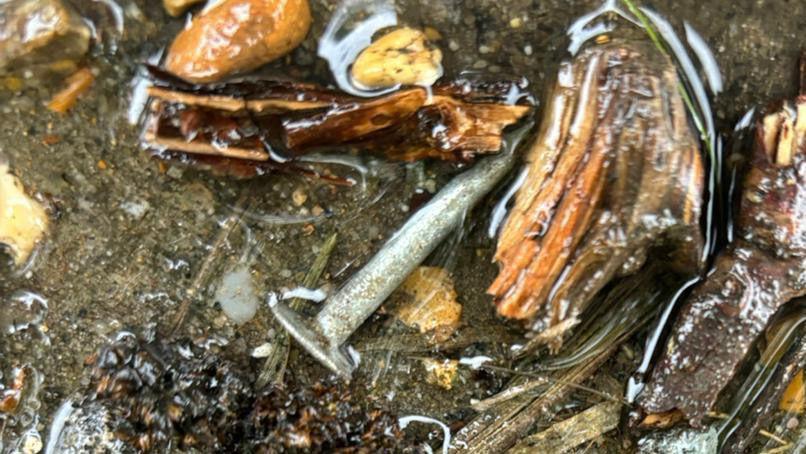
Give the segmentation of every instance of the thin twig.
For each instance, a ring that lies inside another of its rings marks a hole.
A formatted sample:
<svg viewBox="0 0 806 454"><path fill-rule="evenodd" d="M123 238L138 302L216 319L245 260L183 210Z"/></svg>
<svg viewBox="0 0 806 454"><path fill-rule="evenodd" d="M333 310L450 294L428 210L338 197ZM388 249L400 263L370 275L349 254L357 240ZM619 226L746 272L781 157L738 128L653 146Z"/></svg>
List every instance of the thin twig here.
<svg viewBox="0 0 806 454"><path fill-rule="evenodd" d="M621 404L614 402L602 402L587 409L567 419L557 422L547 429L535 434L528 436L508 451L509 454L544 453L561 453L570 451L578 446L591 441L616 428L619 424Z"/></svg>
<svg viewBox="0 0 806 454"><path fill-rule="evenodd" d="M495 395L486 399L471 403L471 407L478 412L484 412L505 401L515 398L524 394L532 392L548 383L548 380L544 379L534 379L522 384L510 387Z"/></svg>
<svg viewBox="0 0 806 454"><path fill-rule="evenodd" d="M787 445L791 443L788 441L764 429L759 430L759 434L774 441L782 445ZM728 414L720 412L712 412L707 412L706 416L716 419L724 420L730 417Z"/></svg>
<svg viewBox="0 0 806 454"><path fill-rule="evenodd" d="M484 364L481 368L492 371L506 373L532 378L545 380L547 382L566 386L593 394L608 400L626 405L630 405L629 402L622 398L616 397L610 394L576 383L543 375L530 372L519 371L502 367L495 366Z"/></svg>
<svg viewBox="0 0 806 454"><path fill-rule="evenodd" d="M794 449L791 443L787 443L787 444L779 447L764 451L763 451L759 454L779 454L789 452L795 452L790 450Z"/></svg>
<svg viewBox="0 0 806 454"><path fill-rule="evenodd" d="M178 333L185 321L192 305L204 285L208 280L214 265L225 249L224 246L229 236L239 222L239 215L231 215L225 220L212 245L212 249L203 262L190 287L186 292L186 295L174 320L170 335L173 336ZM237 206L242 206L247 197L245 192L237 202Z"/></svg>
<svg viewBox="0 0 806 454"><path fill-rule="evenodd" d="M761 429L758 433L772 440L777 442L782 445L788 445L789 443L788 441L764 429Z"/></svg>

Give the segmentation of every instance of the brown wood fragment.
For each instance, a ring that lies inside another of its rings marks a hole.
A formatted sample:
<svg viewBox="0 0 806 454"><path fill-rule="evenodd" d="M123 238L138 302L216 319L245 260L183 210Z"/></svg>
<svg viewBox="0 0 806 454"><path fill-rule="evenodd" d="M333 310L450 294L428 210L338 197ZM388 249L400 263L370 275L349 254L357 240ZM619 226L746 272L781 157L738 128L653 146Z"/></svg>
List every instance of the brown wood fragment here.
<svg viewBox="0 0 806 454"><path fill-rule="evenodd" d="M693 426L700 426L705 415L714 405L719 394L736 374L752 347L779 309L789 302L806 294L806 97L799 97L793 105L784 106L782 110L769 113L757 122L755 139L736 217L736 239L717 258L713 270L705 281L695 288L681 309L668 342L639 401L642 408L649 413L664 412L676 409L682 411Z"/></svg>
<svg viewBox="0 0 806 454"><path fill-rule="evenodd" d="M147 90L152 99L145 122L144 144L161 158L196 161L195 155L208 156L207 162L212 162L213 157L241 160L265 171L274 170L301 154L320 148L348 145L382 153L389 158L408 161L427 158L468 161L478 154L495 153L501 148L504 128L516 123L530 112L532 106L508 104L506 95L518 87L516 83L474 84L464 81L434 87L431 94L422 87L410 87L376 98L360 98L308 84L277 81L249 81L225 84L191 85L154 68L149 68L156 84Z"/></svg>
<svg viewBox="0 0 806 454"><path fill-rule="evenodd" d="M67 78L65 88L56 93L47 105L50 110L59 113L65 113L73 107L80 96L90 88L94 80L94 76L89 68L82 68Z"/></svg>
<svg viewBox="0 0 806 454"><path fill-rule="evenodd" d="M541 318L547 331L577 317L601 289L616 276L630 275L642 267L648 255L665 264L668 271L691 276L702 267L703 236L699 222L706 178L698 140L688 121L686 108L677 88L680 84L674 64L649 43L615 40L583 50L573 61L563 65L549 98L540 132L527 157L527 176L500 235L495 259L500 265L500 273L488 289L501 315L519 319ZM558 348L563 332L557 332L552 346Z"/></svg>

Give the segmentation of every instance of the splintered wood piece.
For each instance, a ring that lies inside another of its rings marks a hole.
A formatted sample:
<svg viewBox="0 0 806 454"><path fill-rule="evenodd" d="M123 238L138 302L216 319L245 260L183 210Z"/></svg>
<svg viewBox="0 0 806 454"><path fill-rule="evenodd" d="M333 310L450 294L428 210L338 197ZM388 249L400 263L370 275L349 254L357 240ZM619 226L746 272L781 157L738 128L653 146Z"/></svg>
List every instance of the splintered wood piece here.
<svg viewBox="0 0 806 454"><path fill-rule="evenodd" d="M703 237L699 223L704 190L704 167L698 141L688 121L686 108L678 90L679 80L673 63L648 43L616 40L584 50L571 62L563 65L550 95L542 127L527 157L527 176L516 196L515 202L501 233L495 257L501 271L489 288L501 315L522 319L542 317L544 329L549 329L577 316L612 278L632 274L642 267L650 251L668 264L670 271L694 275L702 266ZM556 333L560 337L552 344L557 349L563 333Z"/></svg>
<svg viewBox="0 0 806 454"><path fill-rule="evenodd" d="M395 92L389 95L362 103L353 103L349 105L341 105L317 114L296 120L284 121L285 143L291 150L312 146L334 145L357 140L357 139L390 127L403 121L415 114L425 103L427 95L424 89L416 88Z"/></svg>
<svg viewBox="0 0 806 454"><path fill-rule="evenodd" d="M143 139L147 147L158 152L157 157L172 158L180 151L182 161L197 161L196 155L260 162L274 161L281 164L313 149L343 145L354 145L367 150L380 152L392 159L411 161L428 157L451 161L470 161L477 155L498 152L502 145L503 131L530 113L532 106L511 104L512 93L520 89L517 82L483 84L461 81L434 87L430 93L423 87L408 87L377 98L360 98L309 84L277 81L248 81L222 84L194 85L178 79L157 68L149 67L155 85L147 89L151 99Z"/></svg>
<svg viewBox="0 0 806 454"><path fill-rule="evenodd" d="M593 406L577 414L572 417L556 423L544 431L529 436L507 452L510 454L545 453L561 453L568 452L585 443L592 441L616 428L619 424L621 403L608 401Z"/></svg>

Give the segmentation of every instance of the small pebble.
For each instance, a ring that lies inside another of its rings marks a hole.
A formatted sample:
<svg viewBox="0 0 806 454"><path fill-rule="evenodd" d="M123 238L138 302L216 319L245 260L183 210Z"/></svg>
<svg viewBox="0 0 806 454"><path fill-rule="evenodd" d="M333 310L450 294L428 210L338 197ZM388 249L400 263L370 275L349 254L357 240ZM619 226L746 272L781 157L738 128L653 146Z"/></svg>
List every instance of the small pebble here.
<svg viewBox="0 0 806 454"><path fill-rule="evenodd" d="M519 17L514 17L516 18L511 19L509 23L509 26L514 29L520 28L523 24L523 20Z"/></svg>
<svg viewBox="0 0 806 454"><path fill-rule="evenodd" d="M256 347L252 350L251 355L254 358L266 358L271 354L274 349L272 344L268 343L261 344L260 346Z"/></svg>
<svg viewBox="0 0 806 454"><path fill-rule="evenodd" d="M474 69L482 69L486 68L488 64L486 60L479 60L475 62L473 66Z"/></svg>
<svg viewBox="0 0 806 454"><path fill-rule="evenodd" d="M460 47L458 43L454 40L450 40L448 46L450 50L455 52L455 51L459 50Z"/></svg>
<svg viewBox="0 0 806 454"><path fill-rule="evenodd" d="M292 194L292 200L295 206L299 207L303 205L307 200L308 196L306 192L301 188L297 188Z"/></svg>
<svg viewBox="0 0 806 454"><path fill-rule="evenodd" d="M120 204L120 208L135 220L139 220L143 218L148 210L150 209L150 204L143 200L130 200L132 201L127 201Z"/></svg>
<svg viewBox="0 0 806 454"><path fill-rule="evenodd" d="M524 54L528 56L531 56L533 53L533 47L530 45L526 45L523 50Z"/></svg>
<svg viewBox="0 0 806 454"><path fill-rule="evenodd" d="M479 52L482 54L487 54L491 53L493 49L490 47L485 45L481 45L479 48Z"/></svg>
<svg viewBox="0 0 806 454"><path fill-rule="evenodd" d="M311 210L311 214L318 217L324 213L324 209L319 205L315 205Z"/></svg>
<svg viewBox="0 0 806 454"><path fill-rule="evenodd" d="M793 417L788 419L786 425L787 429L792 430L796 429L798 427L799 423L798 419L797 417Z"/></svg>

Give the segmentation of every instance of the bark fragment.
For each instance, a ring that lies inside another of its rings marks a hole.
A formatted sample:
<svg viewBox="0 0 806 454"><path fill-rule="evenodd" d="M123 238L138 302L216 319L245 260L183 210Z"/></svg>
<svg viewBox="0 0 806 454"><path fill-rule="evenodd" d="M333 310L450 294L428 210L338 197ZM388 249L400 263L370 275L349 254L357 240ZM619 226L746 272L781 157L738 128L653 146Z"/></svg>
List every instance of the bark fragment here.
<svg viewBox="0 0 806 454"><path fill-rule="evenodd" d="M685 274L696 273L701 266L703 240L699 222L703 197L704 173L699 144L688 121L686 109L678 90L679 80L673 62L646 42L618 40L590 48L562 67L549 99L542 128L527 158L528 174L500 236L495 259L502 265L500 273L487 292L494 296L500 315L527 320L542 315L545 330L577 316L612 278L632 274L642 267L650 251L672 271Z"/></svg>
<svg viewBox="0 0 806 454"><path fill-rule="evenodd" d="M700 426L703 416L714 404L720 392L733 377L753 344L769 323L774 314L786 303L806 294L806 97L801 96L795 102L765 116L756 124L756 138L744 184L736 224L738 239L718 257L712 274L694 290L681 310L667 345L640 400L641 407L649 413L664 412L674 409L682 411L693 426Z"/></svg>
<svg viewBox="0 0 806 454"><path fill-rule="evenodd" d="M348 145L379 152L392 159L411 161L430 157L452 161L467 161L479 154L495 153L501 148L503 129L516 123L531 110L530 106L507 103L507 94L520 89L517 83L477 84L465 81L434 87L430 94L423 87L408 87L378 98L359 98L309 84L275 81L252 81L215 85L193 85L177 80L155 68L151 68L156 84L148 90L152 100L145 123L144 144L160 157L208 163L248 176L284 167L297 156L315 149Z"/></svg>

